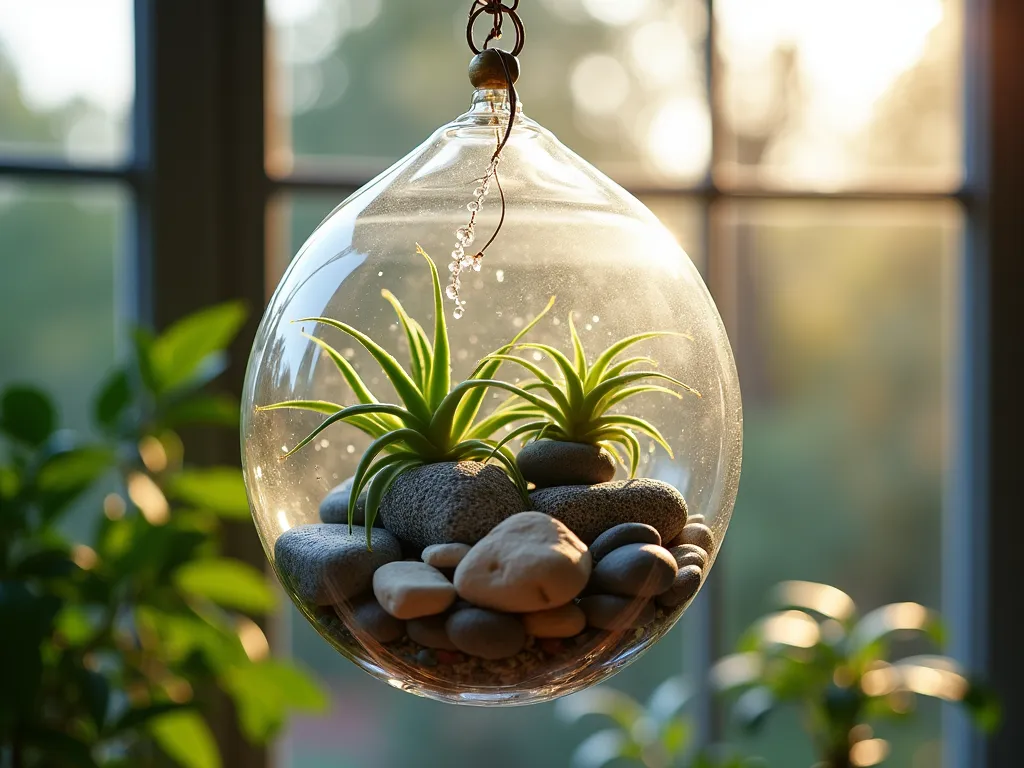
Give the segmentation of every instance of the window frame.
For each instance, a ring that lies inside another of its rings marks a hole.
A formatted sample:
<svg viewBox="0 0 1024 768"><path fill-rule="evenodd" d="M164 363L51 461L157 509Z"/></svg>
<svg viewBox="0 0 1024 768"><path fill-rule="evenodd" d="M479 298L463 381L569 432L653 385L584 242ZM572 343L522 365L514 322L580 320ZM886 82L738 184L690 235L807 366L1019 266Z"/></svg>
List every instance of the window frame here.
<svg viewBox="0 0 1024 768"><path fill-rule="evenodd" d="M1024 429L1021 399L1015 388L1024 306L1015 293L1024 280L1018 230L1024 209L1024 134L1024 68L1019 66L1019 49L1024 43L1024 5L1016 0L965 0L965 181L954 193L882 191L809 192L718 187L711 172L697 188L630 188L630 192L695 201L702 205L708 266L715 264L719 246L711 223L716 207L729 200L959 201L967 225L958 289L954 422L943 536L943 606L952 626L952 654L985 675L1003 696L1004 723L1024 722L1020 681L1024 679L1012 612L1014 581L1024 569L1016 549L1020 540L1019 435ZM70 183L111 182L130 190L134 202L126 268L136 281L128 309L133 318L161 328L185 313L216 301L243 298L252 311L222 386L240 392L249 345L265 303L268 214L280 193L311 191L347 193L370 179L358 174L270 176L265 166L267 24L262 0L135 0L136 95L132 120L133 154L125 164L110 166L0 157L0 179ZM975 734L961 714L945 714L946 763L954 768L1011 766L1021 750L1021 732L1009 726L989 740ZM693 669L707 668L716 652L723 587L721 578L709 582L690 614L700 637L687 649ZM270 763L267 751L250 747L235 727L228 702L222 701L214 724L226 764L258 767ZM262 565L263 551L251 526L239 524L225 536L229 553ZM711 742L722 729L704 680L696 712L701 739ZM226 438L203 447L200 460L238 462L237 442ZM710 20L707 53L708 88L714 112L714 0L707 0ZM715 269L708 269L710 289L719 293ZM712 168L719 145L713 129Z"/></svg>

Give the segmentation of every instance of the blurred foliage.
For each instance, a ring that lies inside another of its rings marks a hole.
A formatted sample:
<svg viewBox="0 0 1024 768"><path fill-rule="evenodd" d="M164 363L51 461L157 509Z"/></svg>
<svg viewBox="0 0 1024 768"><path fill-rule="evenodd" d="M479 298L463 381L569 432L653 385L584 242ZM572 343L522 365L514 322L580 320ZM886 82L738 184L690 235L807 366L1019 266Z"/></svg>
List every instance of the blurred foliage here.
<svg viewBox="0 0 1024 768"><path fill-rule="evenodd" d="M261 570L222 555L218 542L224 522L248 519L248 506L240 472L230 467L195 469L183 463L183 444L175 430L196 425L236 426L238 406L231 398L206 393L203 388L226 367L225 349L244 321L244 309L227 303L183 319L158 337L137 329L130 362L112 372L94 399L95 440L60 429L55 407L45 394L28 386L9 386L0 395L0 732L0 765L15 768L38 766L128 766L175 764L195 768L219 766L222 760L204 714L221 690L231 698L243 733L254 743L263 743L277 733L291 710L323 711L327 699L316 684L296 668L270 658L266 638L253 619L275 608L276 597ZM109 490L97 512L92 546L69 540L60 525L69 511L90 501L96 487Z"/></svg>
<svg viewBox="0 0 1024 768"><path fill-rule="evenodd" d="M694 747L694 725L682 712L692 698L692 691L682 677L672 677L657 686L645 704L627 694L603 684L556 701L556 712L562 720L573 723L588 715L597 715L610 721L610 727L591 734L577 746L572 757L572 768L599 768L612 764L636 764L654 768L670 768L677 766L688 768L757 768L764 764L760 760L740 757L722 746L699 752Z"/></svg>

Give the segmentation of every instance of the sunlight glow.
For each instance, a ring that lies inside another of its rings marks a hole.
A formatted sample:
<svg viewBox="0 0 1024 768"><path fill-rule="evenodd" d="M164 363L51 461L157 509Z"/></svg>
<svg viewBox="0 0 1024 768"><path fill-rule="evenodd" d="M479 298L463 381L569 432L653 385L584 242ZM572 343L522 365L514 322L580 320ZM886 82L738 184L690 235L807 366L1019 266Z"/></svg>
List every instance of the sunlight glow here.
<svg viewBox="0 0 1024 768"><path fill-rule="evenodd" d="M765 641L802 648L811 648L820 641L820 632L818 624L808 615L800 611L787 611L766 617L761 623L761 634Z"/></svg>
<svg viewBox="0 0 1024 768"><path fill-rule="evenodd" d="M630 23L641 17L647 9L650 0L583 0L583 8L595 19L606 24L617 26L622 26Z"/></svg>
<svg viewBox="0 0 1024 768"><path fill-rule="evenodd" d="M270 646L265 634L257 624L247 617L239 616L236 621L236 631L240 642L248 658L254 662L262 661L270 656Z"/></svg>
<svg viewBox="0 0 1024 768"><path fill-rule="evenodd" d="M650 123L647 133L647 152L650 160L657 170L666 175L681 181L695 182L703 176L711 151L711 121L707 106L702 99L681 97L670 100L658 109Z"/></svg>
<svg viewBox="0 0 1024 768"><path fill-rule="evenodd" d="M806 608L827 617L846 622L852 616L856 607L851 597L834 586L804 581L786 581L776 588L776 601L782 605Z"/></svg>
<svg viewBox="0 0 1024 768"><path fill-rule="evenodd" d="M850 750L850 761L853 766L863 768L880 764L888 757L890 750L888 742L883 739L868 739L855 743Z"/></svg>
<svg viewBox="0 0 1024 768"><path fill-rule="evenodd" d="M128 474L127 483L128 496L139 509L144 517L151 525L158 526L165 524L169 520L170 512L169 505L162 491L151 478L139 471Z"/></svg>
<svg viewBox="0 0 1024 768"><path fill-rule="evenodd" d="M581 58L573 69L570 81L573 98L577 107L593 114L609 114L619 109L628 97L630 90L630 80L625 70L615 57L604 54L592 54Z"/></svg>

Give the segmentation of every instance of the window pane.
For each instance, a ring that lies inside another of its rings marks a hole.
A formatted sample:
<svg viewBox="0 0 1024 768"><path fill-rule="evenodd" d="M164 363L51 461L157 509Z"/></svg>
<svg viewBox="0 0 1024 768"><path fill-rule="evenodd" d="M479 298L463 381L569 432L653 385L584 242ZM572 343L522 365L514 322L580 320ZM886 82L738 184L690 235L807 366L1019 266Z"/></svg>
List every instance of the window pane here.
<svg viewBox="0 0 1024 768"><path fill-rule="evenodd" d="M829 2L738 0L715 0L717 100L721 113L716 135L720 140L715 171L720 183L825 190L872 187L950 190L963 179L962 134L962 70L963 0L833 0Z"/></svg>
<svg viewBox="0 0 1024 768"><path fill-rule="evenodd" d="M285 174L307 160L323 171L323 159L335 160L334 167L368 175L389 165L468 107L471 92L465 70L471 55L465 40L466 13L471 3L442 4L410 0L269 0L268 11L272 29L271 101L276 117L268 159L272 172ZM710 125L705 87L704 56L707 16L704 0L545 0L520 6L528 32L519 87L527 113L556 133L566 144L622 181L695 183L704 177L710 154ZM487 28L479 21L479 41Z"/></svg>
<svg viewBox="0 0 1024 768"><path fill-rule="evenodd" d="M57 159L86 163L115 163L124 161L130 150L130 118L134 96L133 0L0 0L0 156Z"/></svg>
<svg viewBox="0 0 1024 768"><path fill-rule="evenodd" d="M295 609L289 608L282 620L285 638L289 638L293 657L311 669L331 692L332 706L328 716L296 719L281 747L281 765L308 768L349 765L365 768L390 768L394 766L476 766L485 755L488 768L513 768L569 765L573 746L601 726L600 721L569 726L556 719L552 704L496 710L438 705L392 689L371 678L335 652ZM335 207L343 194L285 195L272 206L268 268L276 281L292 256L321 219ZM611 685L644 699L667 677L685 673L688 659L686 635L692 622L685 619L640 660L612 679ZM680 200L656 199L651 205L697 262L702 264L703 244L700 207ZM456 375L467 375L473 360L455 361Z"/></svg>
<svg viewBox="0 0 1024 768"><path fill-rule="evenodd" d="M715 227L727 245L715 270L743 387L745 418L744 470L735 515L724 552L724 649L731 650L743 629L769 609L768 589L780 580L820 580L849 592L863 612L889 602L915 601L941 609L940 547L946 443L951 426L948 375L954 360L949 331L954 319L952 283L960 256L960 214L955 204L877 206L834 202L813 205L793 203L730 204L717 213ZM893 741L892 764L914 768L939 765L937 709L921 701L920 716L905 725L880 726L877 735ZM746 745L774 765L809 765L813 759L796 717L773 719L761 738ZM896 644L896 653L915 653L919 648Z"/></svg>

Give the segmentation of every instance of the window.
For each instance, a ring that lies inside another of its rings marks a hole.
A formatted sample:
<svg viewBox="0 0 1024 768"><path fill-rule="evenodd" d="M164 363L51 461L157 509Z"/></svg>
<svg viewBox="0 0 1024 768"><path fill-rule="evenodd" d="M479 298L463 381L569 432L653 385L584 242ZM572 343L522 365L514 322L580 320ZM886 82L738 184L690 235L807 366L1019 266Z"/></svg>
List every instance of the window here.
<svg viewBox="0 0 1024 768"><path fill-rule="evenodd" d="M732 529L714 577L674 633L612 683L641 695L670 673L699 674L764 607L763 594L779 578L810 578L836 583L866 606L905 598L946 607L956 652L1010 680L1021 664L1003 602L1014 580L1011 522L1019 511L1015 456L1021 409L1011 366L1019 354L1019 203L1024 187L1017 54L1024 31L1016 0L939 0L802 2L787 0L527 0L521 8L529 30L520 89L526 109L568 144L639 195L666 223L703 271L729 328L743 384L746 421L744 473ZM0 306L0 383L33 378L51 386L71 427L86 423L89 391L118 353L126 317L165 323L189 309L237 295L259 308L304 236L335 204L468 105L463 1L348 0L158 3L153 0L0 0ZM484 749L493 766L561 765L584 732L557 724L546 706L499 712L435 706L379 685L336 654L292 613L277 638L332 686L334 707L328 719L298 721L276 755L281 766L424 764L423 743L437 765L467 764ZM987 762L952 721L929 709L894 745L893 765L984 768ZM744 745L781 766L810 762L792 746L795 722L778 722L761 740ZM220 734L227 764L256 765L261 761L226 727ZM1016 734L1004 733L989 751L993 766L1019 751ZM245 525L230 546L261 563L262 551ZM707 733L735 736L705 706L697 713ZM51 354L57 337L80 339L73 356ZM227 441L206 449L230 461L238 449ZM246 349L241 344L231 376L240 383ZM1006 697L1007 722L1020 712L1019 697Z"/></svg>

